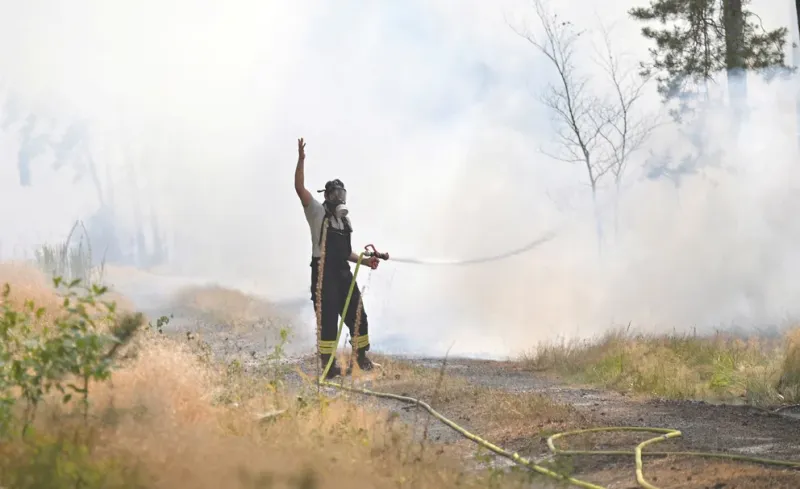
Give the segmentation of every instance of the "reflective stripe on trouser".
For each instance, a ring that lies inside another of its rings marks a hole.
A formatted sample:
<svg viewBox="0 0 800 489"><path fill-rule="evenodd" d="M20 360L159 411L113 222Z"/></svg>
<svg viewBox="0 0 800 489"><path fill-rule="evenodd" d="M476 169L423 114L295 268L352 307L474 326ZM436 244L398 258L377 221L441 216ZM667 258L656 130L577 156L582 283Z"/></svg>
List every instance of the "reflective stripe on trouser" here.
<svg viewBox="0 0 800 489"><path fill-rule="evenodd" d="M359 350L366 349L370 346L368 333L363 335L359 335L358 337L352 338L351 343L352 346Z"/></svg>
<svg viewBox="0 0 800 489"><path fill-rule="evenodd" d="M320 341L319 346L319 353L329 355L335 353L336 347L336 343L335 339L330 341Z"/></svg>

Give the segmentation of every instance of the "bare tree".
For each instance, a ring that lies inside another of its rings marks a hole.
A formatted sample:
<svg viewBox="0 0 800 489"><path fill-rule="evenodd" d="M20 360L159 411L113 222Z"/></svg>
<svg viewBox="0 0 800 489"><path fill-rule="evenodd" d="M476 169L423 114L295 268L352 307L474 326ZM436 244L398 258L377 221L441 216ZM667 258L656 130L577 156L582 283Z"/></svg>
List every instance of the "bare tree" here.
<svg viewBox="0 0 800 489"><path fill-rule="evenodd" d="M539 98L542 104L551 111L556 132L556 151L543 153L559 161L581 164L585 168L594 206L598 246L602 250L603 228L597 202L598 184L609 173L613 174L618 189L622 181L630 155L643 144L652 128L635 118L633 108L641 96L646 80L636 80L623 71L617 58L613 55L607 30L603 29L606 46L600 65L610 79L600 83L579 71L575 57L579 39L585 33L575 29L570 21L559 19L558 15L548 11L541 0L534 0L534 8L542 29L541 39L527 29L514 31L544 55L557 73L556 81L549 84Z"/></svg>
<svg viewBox="0 0 800 489"><path fill-rule="evenodd" d="M652 76L648 74L644 74L633 68L635 64L623 66L620 56L614 54L609 30L600 23L603 42L603 50L597 50L598 64L607 76L611 86L612 97L599 108L604 112L600 134L605 144L603 151L608 160L609 169L614 178L614 233L618 233L620 191L631 155L642 147L657 125L657 119L640 113L636 109L645 88Z"/></svg>
<svg viewBox="0 0 800 489"><path fill-rule="evenodd" d="M526 40L548 59L557 73L557 80L549 85L539 97L541 103L550 109L556 131L556 144L558 148L556 152L543 152L554 159L568 163L576 163L584 166L592 195L595 215L598 249L602 249L603 228L597 205L598 182L610 169L608 162L598 157L602 143L602 133L606 111L601 109L601 101L589 91L589 78L580 74L575 65L576 44L582 32L576 31L569 21L560 20L557 15L547 11L541 1L534 0L534 7L545 36L541 40L529 30L514 31Z"/></svg>

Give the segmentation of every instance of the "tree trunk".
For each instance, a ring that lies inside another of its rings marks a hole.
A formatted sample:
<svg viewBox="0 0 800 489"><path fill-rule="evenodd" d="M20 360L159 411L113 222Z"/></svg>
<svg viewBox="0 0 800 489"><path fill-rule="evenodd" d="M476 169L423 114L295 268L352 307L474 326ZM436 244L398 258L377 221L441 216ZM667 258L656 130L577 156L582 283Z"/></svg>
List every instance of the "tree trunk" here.
<svg viewBox="0 0 800 489"><path fill-rule="evenodd" d="M615 181L614 221L614 234L615 244L618 240L619 230L619 208L621 189L621 179L617 178Z"/></svg>
<svg viewBox="0 0 800 489"><path fill-rule="evenodd" d="M18 168L19 182L20 186L32 186L32 178L31 165L32 161L44 151L46 142L46 135L35 135L38 119L36 115L32 114L27 119L21 131L21 142L19 147L17 164Z"/></svg>
<svg viewBox="0 0 800 489"><path fill-rule="evenodd" d="M744 30L742 0L723 0L723 20L725 29L726 49L726 62L729 93L729 100L734 110L734 136L738 137L739 128L745 115L747 92L746 73L743 53L744 39Z"/></svg>
<svg viewBox="0 0 800 489"><path fill-rule="evenodd" d="M800 36L800 0L795 0L796 12L797 25L798 29L798 33Z"/></svg>
<svg viewBox="0 0 800 489"><path fill-rule="evenodd" d="M800 66L800 0L795 0L796 14L796 27L797 37L793 35L794 39L792 50L793 57L792 64L795 66ZM798 151L800 151L800 91L798 91L796 98L796 134L798 146L797 147Z"/></svg>
<svg viewBox="0 0 800 489"><path fill-rule="evenodd" d="M592 194L593 211L595 219L598 249L598 258L602 260L602 239L603 231L597 201L597 184L598 178L595 174L594 169L592 165L591 156L588 150L584 146L583 150L584 162L586 168Z"/></svg>
<svg viewBox="0 0 800 489"><path fill-rule="evenodd" d="M135 254L135 262L137 267L143 266L146 262L146 258L148 253L145 236L143 219L140 198L138 180L138 174L136 170L136 163L130 160L128 161L128 169L130 177L130 184L129 189L132 200L134 218L135 234L135 245L136 249Z"/></svg>
<svg viewBox="0 0 800 489"><path fill-rule="evenodd" d="M86 161L89 173L97 194L98 202L100 207L106 207L106 201L104 197L102 185L98 174L96 166L87 142L84 148Z"/></svg>
<svg viewBox="0 0 800 489"><path fill-rule="evenodd" d="M162 265L165 259L165 248L166 248L156 212L157 212L156 206L151 206L150 224L153 242L153 249L148 261L148 266L152 267Z"/></svg>
<svg viewBox="0 0 800 489"><path fill-rule="evenodd" d="M598 251L598 258L602 260L603 230L600 212L597 201L597 192L596 183L593 182L591 187L593 207L596 226L596 230Z"/></svg>

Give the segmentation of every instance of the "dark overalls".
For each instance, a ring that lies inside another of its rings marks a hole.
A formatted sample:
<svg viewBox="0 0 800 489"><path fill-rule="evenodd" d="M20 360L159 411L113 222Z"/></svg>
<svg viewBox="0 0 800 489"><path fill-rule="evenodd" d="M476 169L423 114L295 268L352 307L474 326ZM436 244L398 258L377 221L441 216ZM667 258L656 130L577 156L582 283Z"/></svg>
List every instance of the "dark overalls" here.
<svg viewBox="0 0 800 489"><path fill-rule="evenodd" d="M324 273L322 286L321 323L321 336L318 350L326 362L329 355L335 353L337 345L336 339L339 318L343 310L351 282L353 278L348 259L352 251L351 240L352 229L347 219L343 219L344 229L337 229L329 224L329 214L323 221L322 227L328 226L326 239ZM359 287L355 284L344 320L350 332L352 345L362 354L369 349L368 323L367 316L362 305L358 328L355 332L356 314L361 297ZM318 273L320 257L313 257L311 263L311 297L316 311ZM319 235L321 240L324 233Z"/></svg>

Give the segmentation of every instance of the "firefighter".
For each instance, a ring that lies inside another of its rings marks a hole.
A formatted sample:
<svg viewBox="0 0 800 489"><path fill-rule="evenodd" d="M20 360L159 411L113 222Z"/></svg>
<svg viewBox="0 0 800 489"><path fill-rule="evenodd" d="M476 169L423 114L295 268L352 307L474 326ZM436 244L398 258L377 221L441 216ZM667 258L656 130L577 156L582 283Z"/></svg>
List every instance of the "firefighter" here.
<svg viewBox="0 0 800 489"><path fill-rule="evenodd" d="M310 231L312 243L311 278L311 298L318 315L318 322L321 326L319 346L319 354L324 369L331 355L335 355L337 345L336 340L339 318L342 312L353 276L348 262L357 262L359 256L352 251L351 238L352 226L346 205L346 190L342 181L337 179L327 182L324 189L317 191L324 194L324 202L319 203L305 187L304 179L305 143L301 137L298 141L298 159L295 174L295 190L303 206ZM365 353L370 349L368 319L362 305L358 322L356 316L361 297L357 283L354 288L344 321L350 331L351 343L356 352L356 361L360 369L370 371L376 366ZM316 308L319 273L319 263L323 248L322 243L323 229L326 225L325 256L321 292L321 314ZM326 377L328 379L340 376L342 372L335 359ZM378 265L378 258L373 256L362 262L374 270Z"/></svg>

